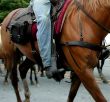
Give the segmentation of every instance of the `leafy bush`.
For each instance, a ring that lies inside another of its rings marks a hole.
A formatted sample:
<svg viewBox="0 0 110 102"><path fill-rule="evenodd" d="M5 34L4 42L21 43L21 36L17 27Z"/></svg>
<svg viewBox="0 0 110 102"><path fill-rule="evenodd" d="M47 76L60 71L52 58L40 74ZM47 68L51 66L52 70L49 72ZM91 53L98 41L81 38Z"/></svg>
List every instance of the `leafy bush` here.
<svg viewBox="0 0 110 102"><path fill-rule="evenodd" d="M2 22L4 18L8 13L17 8L26 7L29 5L29 1L31 0L0 0L0 22Z"/></svg>

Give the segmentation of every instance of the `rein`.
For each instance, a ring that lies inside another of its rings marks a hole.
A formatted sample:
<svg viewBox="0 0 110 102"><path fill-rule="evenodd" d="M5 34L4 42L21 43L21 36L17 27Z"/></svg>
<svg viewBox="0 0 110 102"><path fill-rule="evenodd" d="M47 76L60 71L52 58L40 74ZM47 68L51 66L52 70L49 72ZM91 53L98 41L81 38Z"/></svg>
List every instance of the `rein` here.
<svg viewBox="0 0 110 102"><path fill-rule="evenodd" d="M106 49L106 47L105 46L95 45L97 44L92 44L87 42L79 41L72 41L68 42L65 42L60 45L67 46L78 46L86 48L97 51L101 51L102 49Z"/></svg>

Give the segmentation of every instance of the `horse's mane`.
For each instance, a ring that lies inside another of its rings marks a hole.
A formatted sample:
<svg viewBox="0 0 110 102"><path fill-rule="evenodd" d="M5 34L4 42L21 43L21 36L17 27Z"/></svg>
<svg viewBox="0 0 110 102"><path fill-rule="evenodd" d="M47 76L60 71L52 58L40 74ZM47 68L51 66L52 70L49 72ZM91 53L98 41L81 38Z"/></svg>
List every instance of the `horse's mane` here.
<svg viewBox="0 0 110 102"><path fill-rule="evenodd" d="M110 0L78 0L82 3L81 4L85 5L83 6L86 7L88 9L93 9L91 10L95 11L101 7L102 8L108 7L109 6L110 8Z"/></svg>

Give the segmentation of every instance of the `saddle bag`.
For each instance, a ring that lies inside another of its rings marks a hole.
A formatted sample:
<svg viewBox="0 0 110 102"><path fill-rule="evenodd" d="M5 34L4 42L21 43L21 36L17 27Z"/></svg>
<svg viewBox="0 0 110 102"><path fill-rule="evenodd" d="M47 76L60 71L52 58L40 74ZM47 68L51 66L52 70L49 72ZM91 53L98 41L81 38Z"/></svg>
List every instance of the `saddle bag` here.
<svg viewBox="0 0 110 102"><path fill-rule="evenodd" d="M28 26L27 24L29 23L21 22L17 22L19 21L16 22L11 26L10 31L11 35L9 36L11 36L11 40L16 43L19 44L27 44L25 43L29 42L29 36L27 32Z"/></svg>
<svg viewBox="0 0 110 102"><path fill-rule="evenodd" d="M25 44L29 42L30 40L30 36L32 36L31 33L32 35L31 28L32 24L35 19L35 16L33 10L29 7L27 8L20 8L18 11L13 14L8 26L8 28L10 32L11 39L14 43L21 44Z"/></svg>

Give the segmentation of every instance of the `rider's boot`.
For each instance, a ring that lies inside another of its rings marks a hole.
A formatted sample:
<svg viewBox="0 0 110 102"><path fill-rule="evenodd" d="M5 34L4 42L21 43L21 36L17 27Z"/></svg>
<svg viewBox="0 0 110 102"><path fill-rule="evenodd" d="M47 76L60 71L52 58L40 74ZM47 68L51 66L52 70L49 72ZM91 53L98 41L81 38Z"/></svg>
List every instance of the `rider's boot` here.
<svg viewBox="0 0 110 102"><path fill-rule="evenodd" d="M52 62L51 66L46 67L46 75L48 78L52 78L54 75L61 75L59 74L65 70L63 68L59 69L57 69L56 58L55 56L52 56L52 60L51 58ZM58 77L59 76L57 76L57 77Z"/></svg>
<svg viewBox="0 0 110 102"><path fill-rule="evenodd" d="M57 66L57 62L56 49L55 43L53 43L52 53L51 62L51 66L46 67L46 76L49 78L54 78L55 80L54 76L58 78L59 76L60 78L60 73L61 73L65 71L64 68L62 68L58 69Z"/></svg>

